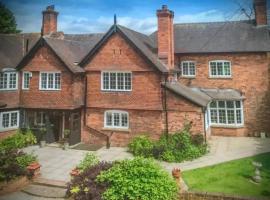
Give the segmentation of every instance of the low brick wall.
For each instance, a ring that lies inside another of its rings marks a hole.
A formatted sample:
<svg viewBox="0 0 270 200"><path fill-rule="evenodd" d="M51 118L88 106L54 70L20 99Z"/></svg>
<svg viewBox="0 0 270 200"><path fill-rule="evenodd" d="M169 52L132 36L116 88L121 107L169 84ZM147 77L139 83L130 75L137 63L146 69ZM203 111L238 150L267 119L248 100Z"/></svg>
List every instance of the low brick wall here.
<svg viewBox="0 0 270 200"><path fill-rule="evenodd" d="M254 198L248 197L232 196L220 194L216 194L204 192L182 192L184 193L180 193L180 197L179 200L265 200L268 198L257 198L259 197Z"/></svg>
<svg viewBox="0 0 270 200"><path fill-rule="evenodd" d="M10 136L15 134L17 130L10 130L8 131L0 132L0 141Z"/></svg>

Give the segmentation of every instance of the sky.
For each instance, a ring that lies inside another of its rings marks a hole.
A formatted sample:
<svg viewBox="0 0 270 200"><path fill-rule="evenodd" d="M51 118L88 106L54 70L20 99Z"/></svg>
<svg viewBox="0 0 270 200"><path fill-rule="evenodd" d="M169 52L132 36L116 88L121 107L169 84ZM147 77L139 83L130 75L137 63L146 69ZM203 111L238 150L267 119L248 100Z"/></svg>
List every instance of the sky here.
<svg viewBox="0 0 270 200"><path fill-rule="evenodd" d="M252 5L252 0L166 0L168 1L162 0L0 0L7 7L14 13L17 22L18 28L24 32L40 32L42 19L42 11L49 5L55 5L55 10L59 11L58 20L58 31L62 31L66 33L98 33L107 31L113 23L113 17L115 13L117 16L117 23L127 27L146 34L150 34L156 30L157 23L156 12L163 5L167 5L170 10L175 12L174 23L206 22L221 21L227 21L247 19L245 15L241 10L239 4L249 12Z"/></svg>

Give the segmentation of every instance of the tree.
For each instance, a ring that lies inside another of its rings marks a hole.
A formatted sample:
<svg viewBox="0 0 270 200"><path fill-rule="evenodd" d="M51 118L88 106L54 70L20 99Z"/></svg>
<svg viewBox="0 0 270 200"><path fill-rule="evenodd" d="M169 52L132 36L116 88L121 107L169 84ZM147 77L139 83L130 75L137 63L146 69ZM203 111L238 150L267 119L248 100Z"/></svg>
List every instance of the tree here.
<svg viewBox="0 0 270 200"><path fill-rule="evenodd" d="M19 33L22 31L17 29L17 26L15 18L12 12L7 8L6 8L4 4L0 2L0 33L8 34L9 33Z"/></svg>

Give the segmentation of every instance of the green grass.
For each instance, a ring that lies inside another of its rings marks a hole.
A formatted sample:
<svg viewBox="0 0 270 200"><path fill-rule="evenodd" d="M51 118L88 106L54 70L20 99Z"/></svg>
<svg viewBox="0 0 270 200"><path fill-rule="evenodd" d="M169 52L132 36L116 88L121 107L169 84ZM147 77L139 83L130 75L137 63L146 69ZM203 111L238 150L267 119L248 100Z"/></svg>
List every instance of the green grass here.
<svg viewBox="0 0 270 200"><path fill-rule="evenodd" d="M270 153L267 153L247 158L232 161L216 165L183 172L183 177L188 186L190 191L207 192L218 193L222 193L230 195L234 195L256 197L270 197ZM260 171L261 171L262 182L259 184L255 184L250 181L251 178L254 174L254 168L251 161L261 162L263 166Z"/></svg>

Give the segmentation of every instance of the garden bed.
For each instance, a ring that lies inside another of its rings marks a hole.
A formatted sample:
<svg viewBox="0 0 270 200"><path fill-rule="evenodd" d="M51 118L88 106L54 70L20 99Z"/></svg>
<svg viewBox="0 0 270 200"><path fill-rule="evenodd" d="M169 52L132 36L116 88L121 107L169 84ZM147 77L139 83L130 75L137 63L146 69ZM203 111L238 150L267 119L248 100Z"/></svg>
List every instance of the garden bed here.
<svg viewBox="0 0 270 200"><path fill-rule="evenodd" d="M0 182L0 195L2 195L13 192L21 190L21 189L30 183L30 181L27 176L21 176L19 177L18 177L10 181L6 182L7 181L3 182Z"/></svg>

